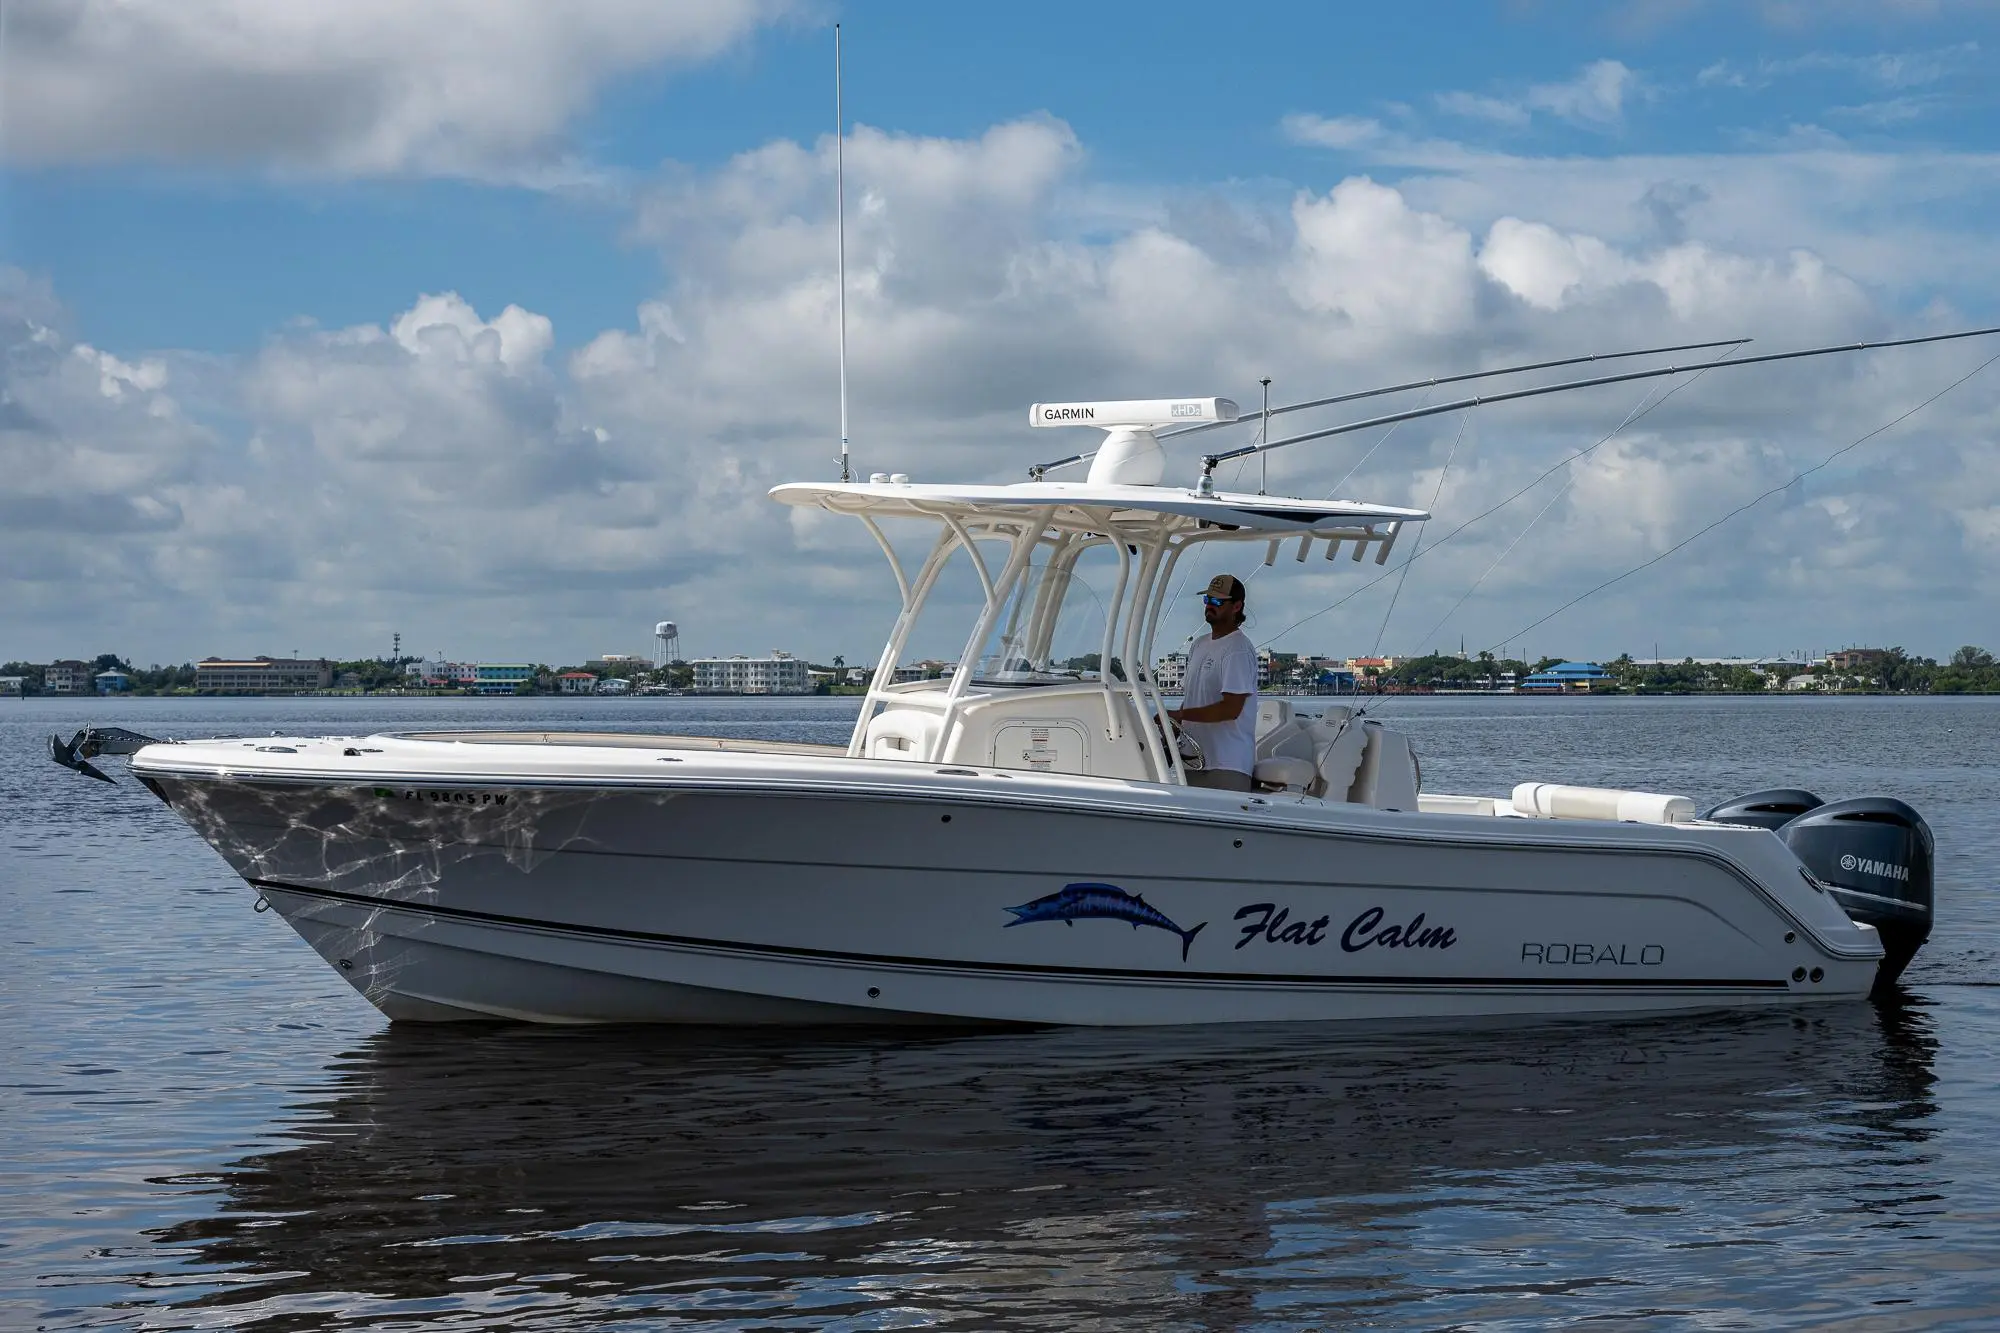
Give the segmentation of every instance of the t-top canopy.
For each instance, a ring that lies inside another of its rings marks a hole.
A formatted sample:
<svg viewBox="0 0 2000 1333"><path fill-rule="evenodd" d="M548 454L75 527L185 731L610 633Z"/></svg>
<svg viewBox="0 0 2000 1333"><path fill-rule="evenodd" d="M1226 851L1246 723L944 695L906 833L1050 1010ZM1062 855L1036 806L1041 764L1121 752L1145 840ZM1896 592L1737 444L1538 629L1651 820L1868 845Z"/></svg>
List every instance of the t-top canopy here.
<svg viewBox="0 0 2000 1333"><path fill-rule="evenodd" d="M1259 494L1199 493L1172 487L1098 484L1087 482L1035 482L1001 485L963 485L885 482L789 483L772 488L770 496L781 503L858 516L1014 520L1053 506L1048 526L1071 531L1100 532L1108 517L1119 523L1152 519L1185 520L1171 526L1210 529L1214 534L1240 532L1245 538L1306 533L1325 536L1374 535L1376 526L1429 519L1425 511L1347 500L1321 501Z"/></svg>

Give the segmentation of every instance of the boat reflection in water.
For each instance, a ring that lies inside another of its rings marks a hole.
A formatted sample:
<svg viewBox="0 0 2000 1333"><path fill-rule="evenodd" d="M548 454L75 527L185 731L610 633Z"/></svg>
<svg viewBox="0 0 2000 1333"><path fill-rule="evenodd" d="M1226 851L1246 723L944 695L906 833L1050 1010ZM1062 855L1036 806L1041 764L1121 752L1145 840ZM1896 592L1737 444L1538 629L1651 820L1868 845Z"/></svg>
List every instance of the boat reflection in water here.
<svg viewBox="0 0 2000 1333"><path fill-rule="evenodd" d="M962 1319L982 1327L1041 1319L1059 1327L1224 1327L1254 1317L1283 1327L1377 1315L1426 1323L1616 1316L1646 1309L1833 1312L1893 1294L1856 1273L1927 1284L1936 1301L1961 1270L1927 1225L1943 1188L1931 1151L1933 1023L1923 1007L1837 1006L1807 1012L1400 1035L1315 1027L1032 1031L924 1036L642 1029L473 1029L396 1025L333 1067L331 1094L300 1104L290 1130L303 1144L234 1163L219 1212L174 1226L156 1239L228 1279L146 1311L146 1326L397 1320L568 1327L625 1319L877 1327Z"/></svg>

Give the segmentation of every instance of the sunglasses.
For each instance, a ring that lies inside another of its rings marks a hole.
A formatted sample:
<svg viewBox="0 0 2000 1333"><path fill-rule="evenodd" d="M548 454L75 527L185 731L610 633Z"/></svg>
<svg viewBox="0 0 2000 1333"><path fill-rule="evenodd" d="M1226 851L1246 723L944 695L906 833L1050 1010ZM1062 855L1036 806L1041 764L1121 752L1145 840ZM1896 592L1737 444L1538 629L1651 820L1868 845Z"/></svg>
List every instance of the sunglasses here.
<svg viewBox="0 0 2000 1333"><path fill-rule="evenodd" d="M1202 599L1205 605L1212 608L1225 606L1238 599L1219 597L1205 594Z"/></svg>

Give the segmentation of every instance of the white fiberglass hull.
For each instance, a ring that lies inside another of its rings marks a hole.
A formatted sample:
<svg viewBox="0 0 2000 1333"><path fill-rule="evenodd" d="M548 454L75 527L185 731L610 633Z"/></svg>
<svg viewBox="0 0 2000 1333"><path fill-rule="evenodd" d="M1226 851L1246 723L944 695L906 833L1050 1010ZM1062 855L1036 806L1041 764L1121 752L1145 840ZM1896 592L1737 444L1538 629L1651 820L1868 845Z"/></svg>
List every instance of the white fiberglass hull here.
<svg viewBox="0 0 2000 1333"><path fill-rule="evenodd" d="M363 995L394 1019L506 1018L551 1022L1002 1022L1112 1025L1644 1012L1863 997L1874 980L1880 944L1814 887L1780 841L1762 830L1579 823L1393 812L1293 798L1259 799L1145 784L781 754L375 740L160 745L132 765Z"/></svg>

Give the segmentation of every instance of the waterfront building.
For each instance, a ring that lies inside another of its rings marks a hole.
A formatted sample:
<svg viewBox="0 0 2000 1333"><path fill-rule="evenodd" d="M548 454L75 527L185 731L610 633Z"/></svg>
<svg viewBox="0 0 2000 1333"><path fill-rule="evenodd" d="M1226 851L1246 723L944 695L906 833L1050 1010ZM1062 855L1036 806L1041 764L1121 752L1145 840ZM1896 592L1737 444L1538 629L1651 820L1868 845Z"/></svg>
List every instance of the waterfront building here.
<svg viewBox="0 0 2000 1333"><path fill-rule="evenodd" d="M93 684L98 694L108 694L128 691L131 686L131 678L127 673L114 669L98 673L93 678Z"/></svg>
<svg viewBox="0 0 2000 1333"><path fill-rule="evenodd" d="M93 664L71 659L54 661L43 670L43 690L45 694L58 695L79 694L88 692L94 672Z"/></svg>
<svg viewBox="0 0 2000 1333"><path fill-rule="evenodd" d="M693 688L698 693L731 694L811 694L814 689L806 662L786 653L774 651L770 657L752 658L744 656L696 659L690 664L693 670Z"/></svg>
<svg viewBox="0 0 2000 1333"><path fill-rule="evenodd" d="M1155 682L1163 693L1178 694L1184 689L1188 654L1184 652L1175 652L1157 659L1153 674ZM1267 648L1260 648L1256 650L1257 670L1257 685L1260 690L1268 688L1273 680L1275 661L1273 652Z"/></svg>
<svg viewBox="0 0 2000 1333"><path fill-rule="evenodd" d="M281 659L265 656L249 659L230 659L208 658L196 664L196 688L198 692L218 694L282 694L329 688L334 664L325 659Z"/></svg>
<svg viewBox="0 0 2000 1333"><path fill-rule="evenodd" d="M11 695L21 695L25 694L26 676L0 676L0 696Z"/></svg>
<svg viewBox="0 0 2000 1333"><path fill-rule="evenodd" d="M1795 658L1775 657L1687 657L1678 659L1629 659L1629 666L1641 668L1695 665L1726 669L1747 669L1762 674L1795 671L1806 664Z"/></svg>
<svg viewBox="0 0 2000 1333"><path fill-rule="evenodd" d="M1827 654L1827 663L1835 671L1847 673L1864 672L1870 670L1888 655L1886 650L1869 648L1850 648Z"/></svg>
<svg viewBox="0 0 2000 1333"><path fill-rule="evenodd" d="M1563 693L1584 693L1602 689L1612 683L1611 675L1600 665L1589 663L1564 662L1531 674L1516 687L1516 693L1558 694Z"/></svg>
<svg viewBox="0 0 2000 1333"><path fill-rule="evenodd" d="M532 682L535 674L534 665L523 663L480 663L474 665L472 687L477 693L489 695L510 695L516 693L521 685Z"/></svg>
<svg viewBox="0 0 2000 1333"><path fill-rule="evenodd" d="M599 678L593 673L586 671L562 672L557 678L559 690L564 693L573 694L585 694L594 693Z"/></svg>
<svg viewBox="0 0 2000 1333"><path fill-rule="evenodd" d="M652 667L651 658L635 654L613 653L604 653L598 657L589 659L583 664L585 668L601 674L615 669L637 667Z"/></svg>
<svg viewBox="0 0 2000 1333"><path fill-rule="evenodd" d="M608 677L598 680L594 692L603 695L615 695L628 693L631 687L631 682L625 678L617 677Z"/></svg>
<svg viewBox="0 0 2000 1333"><path fill-rule="evenodd" d="M453 688L470 689L476 685L478 677L476 664L436 660L412 665L406 670L418 677L421 684L430 688Z"/></svg>

